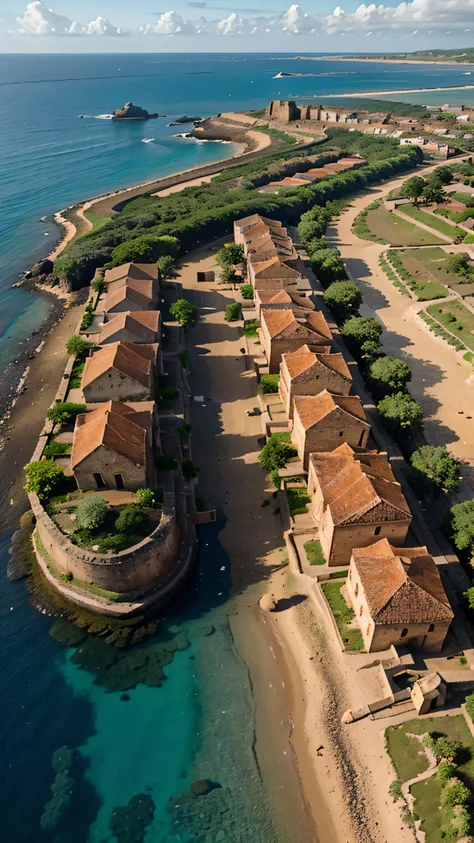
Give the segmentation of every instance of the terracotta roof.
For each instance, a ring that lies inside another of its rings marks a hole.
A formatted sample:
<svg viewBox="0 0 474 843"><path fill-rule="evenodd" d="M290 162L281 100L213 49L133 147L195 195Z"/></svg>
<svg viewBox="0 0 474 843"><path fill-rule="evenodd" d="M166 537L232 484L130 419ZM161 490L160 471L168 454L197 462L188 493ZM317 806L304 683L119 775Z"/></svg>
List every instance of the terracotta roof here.
<svg viewBox="0 0 474 843"><path fill-rule="evenodd" d="M278 227L282 227L282 223L276 220L269 219L258 214L254 214L249 216L235 221L234 224L238 227L243 227L261 222L265 223L267 226Z"/></svg>
<svg viewBox="0 0 474 843"><path fill-rule="evenodd" d="M329 506L334 524L338 526L346 524L376 522L402 521L411 520L411 513L400 486L396 481L386 454L367 451L356 453L350 448L348 452L339 448L329 453L311 453L309 459L315 472L325 505Z"/></svg>
<svg viewBox="0 0 474 843"><path fill-rule="evenodd" d="M261 290L257 293L259 301L263 304L267 304L286 303L290 304L292 302L292 298L286 290Z"/></svg>
<svg viewBox="0 0 474 843"><path fill-rule="evenodd" d="M120 373L138 382L149 389L151 382L152 361L156 354L156 350L153 357L140 353L143 346L139 344L117 342L106 345L86 359L82 380L82 389L86 387L111 369L115 369Z"/></svg>
<svg viewBox="0 0 474 843"><path fill-rule="evenodd" d="M262 261L257 261L253 264L253 268L255 277L262 275L267 278L273 278L277 279L282 278L299 278L301 273L289 266L277 255Z"/></svg>
<svg viewBox="0 0 474 843"><path fill-rule="evenodd" d="M104 275L104 280L106 284L125 278L130 278L147 280L148 279L158 279L158 269L156 264L141 264L130 262L108 270L107 269Z"/></svg>
<svg viewBox="0 0 474 843"><path fill-rule="evenodd" d="M138 305L142 309L146 309L153 299L153 295L147 294L147 290L141 290L137 289L131 284L126 281L125 283L116 282L110 286L116 289L110 289L104 299L103 308L104 312L108 312L118 305L123 302L129 302ZM135 284L142 283L135 281ZM153 282L143 282L150 284Z"/></svg>
<svg viewBox="0 0 474 843"><path fill-rule="evenodd" d="M351 382L352 378L342 353L327 354L317 353L312 352L307 344L295 351L283 354L282 357L286 364L290 378L294 378L318 363L339 374Z"/></svg>
<svg viewBox="0 0 474 843"><path fill-rule="evenodd" d="M397 548L392 546L384 539L367 548L353 550L353 561L360 578L370 613L375 623L384 624L412 624L429 623L452 620L453 614L436 565L426 547L408 548Z"/></svg>
<svg viewBox="0 0 474 843"><path fill-rule="evenodd" d="M294 408L295 414L297 413L302 425L305 430L309 429L319 422L323 418L338 408L369 426L367 422L359 396L342 396L331 394L326 389L315 396L294 396Z"/></svg>
<svg viewBox="0 0 474 843"><path fill-rule="evenodd" d="M103 446L129 459L139 465L146 465L146 442L148 426L144 426L142 420L138 424L137 413L125 404L120 402L110 401L101 405L98 409L86 414L79 415L76 420L71 460L71 464L74 468L99 447Z"/></svg>
<svg viewBox="0 0 474 843"><path fill-rule="evenodd" d="M264 323L271 339L278 337L290 338L306 340L308 342L318 342L322 339L327 341L332 339L332 334L322 313L312 313L307 316L305 320L298 320L293 311L288 309L282 310L262 310L262 323Z"/></svg>
<svg viewBox="0 0 474 843"><path fill-rule="evenodd" d="M306 310L315 311L316 307L313 301L309 297L301 295L290 290L288 293L293 303L294 304Z"/></svg>
<svg viewBox="0 0 474 843"><path fill-rule="evenodd" d="M158 335L160 322L160 311L136 311L130 312L128 311L116 314L107 322L104 325L99 336L99 344L104 342L118 331L122 329L127 329L135 336L139 338L143 337L145 341L149 338L149 329Z"/></svg>
<svg viewBox="0 0 474 843"><path fill-rule="evenodd" d="M297 324L294 314L291 310L264 310L262 313L262 320L269 334L272 339L280 334L289 327Z"/></svg>
<svg viewBox="0 0 474 843"><path fill-rule="evenodd" d="M316 311L307 315L306 322L307 326L312 330L327 339L332 340L333 336L325 317L321 311Z"/></svg>

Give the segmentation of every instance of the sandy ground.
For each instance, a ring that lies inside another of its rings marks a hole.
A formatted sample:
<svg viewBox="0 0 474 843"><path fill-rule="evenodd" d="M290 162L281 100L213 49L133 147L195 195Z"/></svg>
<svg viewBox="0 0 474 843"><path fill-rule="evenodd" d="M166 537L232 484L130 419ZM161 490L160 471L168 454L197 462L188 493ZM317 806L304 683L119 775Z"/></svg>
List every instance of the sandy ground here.
<svg viewBox="0 0 474 843"><path fill-rule="evenodd" d="M190 339L192 392L204 394L204 404L192 404L193 454L201 469L198 492L227 519L219 537L232 562L233 600L229 605L231 627L240 654L249 669L256 706L257 739L256 750L260 767L275 807L280 830L286 830L289 809L292 815L287 839L292 841L296 823L305 843L317 839L322 843L410 843L412 835L401 826L399 810L388 797L388 784L395 778L383 745L380 722L340 730L340 716L351 705L362 704L354 695L355 683L349 669L350 655L339 653L333 632L326 629L324 616L310 595L311 580L293 576L281 563L286 556L282 538L282 527L258 460L260 419L248 416L246 411L257 404L255 374L246 369L245 358L239 350L246 345L239 327L224 323L223 310L234 294L215 285L195 283L198 256L207 254L198 267L202 270L216 267L211 253L202 250L180 272L186 295L200 308L200 320ZM258 608L258 598L265 589L281 600L280 611L267 615ZM308 820L308 810L314 819L315 831ZM262 507L263 499L271 500L269 506ZM281 787L285 786L285 798L282 804Z"/></svg>
<svg viewBox="0 0 474 843"><path fill-rule="evenodd" d="M205 184L210 183L213 176L206 176L201 178L191 179L188 181L181 184L177 184L158 192L151 194L154 196L161 197L165 197L174 193L179 192L189 187L199 186ZM214 175L218 175L217 173Z"/></svg>
<svg viewBox="0 0 474 843"><path fill-rule="evenodd" d="M320 60L330 61L356 61L368 63L401 64L407 64L420 65L420 64L435 65L473 66L473 63L468 61L462 62L448 61L420 61L413 59L388 59L379 57L365 58L354 56L325 56ZM314 60L319 60L319 59L311 59Z"/></svg>
<svg viewBox="0 0 474 843"><path fill-rule="evenodd" d="M373 190L356 199L342 215L337 223L328 233L329 238L337 245L346 264L350 276L359 286L363 294L362 315L376 315L387 328L382 336L383 347L388 354L404 357L412 369L411 394L422 404L425 414L425 435L430 444L446 446L455 456L467 463L464 475L474 489L474 419L469 419L474 407L474 374L469 362L460 359L454 350L431 333L417 315L419 305L400 293L387 278L378 265L379 257L387 247L357 238L350 229L358 213L375 199L384 197L405 180L406 176Z"/></svg>

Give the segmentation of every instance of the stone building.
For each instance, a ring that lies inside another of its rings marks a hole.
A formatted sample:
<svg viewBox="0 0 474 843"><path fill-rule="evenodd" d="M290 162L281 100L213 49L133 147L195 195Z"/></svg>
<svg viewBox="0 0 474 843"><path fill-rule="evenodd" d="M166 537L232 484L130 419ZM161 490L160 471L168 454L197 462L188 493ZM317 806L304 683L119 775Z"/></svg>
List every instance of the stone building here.
<svg viewBox="0 0 474 843"><path fill-rule="evenodd" d="M384 651L394 645L409 645L429 653L436 653L441 651L454 616L436 565L426 547L400 548L394 547L385 538L365 548L354 548L350 565L346 589L368 652Z"/></svg>
<svg viewBox="0 0 474 843"><path fill-rule="evenodd" d="M270 119L274 119L285 122L302 119L301 109L297 106L295 101L272 100L270 103L268 110L268 115Z"/></svg>
<svg viewBox="0 0 474 843"><path fill-rule="evenodd" d="M108 343L86 359L81 385L86 403L98 403L111 400L119 401L136 400L153 397L156 367L160 372L161 366L157 362L159 355L159 344L140 344L124 342Z"/></svg>
<svg viewBox="0 0 474 843"><path fill-rule="evenodd" d="M99 304L98 309L102 309L108 314L131 311L156 310L159 298L157 281L151 280L139 280L133 279L120 280L109 284L104 299Z"/></svg>
<svg viewBox="0 0 474 843"><path fill-rule="evenodd" d="M121 342L153 344L158 343L161 332L161 315L159 311L147 311L124 312L114 315L109 319L107 315L97 341L101 345L109 343Z"/></svg>
<svg viewBox="0 0 474 843"><path fill-rule="evenodd" d="M143 401L135 403L123 403L109 400L94 411L76 416L71 464L78 486L83 491L103 489L122 489L133 491L142 488L155 486L155 453L160 450L158 415L155 403Z"/></svg>
<svg viewBox="0 0 474 843"><path fill-rule="evenodd" d="M315 311L315 305L311 299L307 296L300 295L291 289L271 290L255 290L254 302L259 320L263 310L292 310L296 316L300 316L304 317Z"/></svg>
<svg viewBox="0 0 474 843"><path fill-rule="evenodd" d="M246 249L246 242L252 229L259 226L266 230L271 230L275 235L279 228L280 232L285 231L281 222L264 217L256 213L234 221L234 240L236 244L241 245Z"/></svg>
<svg viewBox="0 0 474 843"><path fill-rule="evenodd" d="M325 390L314 396L297 396L293 397L294 413L291 439L306 470L308 466L310 452L330 452L338 442L364 448L367 444L370 429L359 397L333 395Z"/></svg>
<svg viewBox="0 0 474 843"><path fill-rule="evenodd" d="M352 384L352 377L342 354L338 353L323 353L311 351L306 343L305 345L293 352L283 354L280 369L279 393L287 415L291 420L293 416L293 397L297 395L316 395L325 389L334 394L349 395Z"/></svg>
<svg viewBox="0 0 474 843"><path fill-rule="evenodd" d="M278 373L283 354L296 350L307 344L312 351L322 351L326 352L332 341L332 334L324 316L321 311L315 311L303 319L298 318L292 310L263 310L261 314L261 325L259 332L262 346L266 356L270 374Z"/></svg>
<svg viewBox="0 0 474 843"><path fill-rule="evenodd" d="M411 513L402 491L400 484L396 481L386 454L354 448L345 443L329 453L311 453L309 457L308 482L308 493L311 499L311 511L318 528L319 538L324 556L328 563L335 566L347 564L351 556L352 549L371 545L377 537L385 538L399 546L403 545L411 522Z"/></svg>
<svg viewBox="0 0 474 843"><path fill-rule="evenodd" d="M288 263L277 256L266 259L248 261L247 269L248 275L248 281L253 285L256 290L267 289L278 289L291 288L296 292L299 284L302 280L302 275L300 271L294 268Z"/></svg>

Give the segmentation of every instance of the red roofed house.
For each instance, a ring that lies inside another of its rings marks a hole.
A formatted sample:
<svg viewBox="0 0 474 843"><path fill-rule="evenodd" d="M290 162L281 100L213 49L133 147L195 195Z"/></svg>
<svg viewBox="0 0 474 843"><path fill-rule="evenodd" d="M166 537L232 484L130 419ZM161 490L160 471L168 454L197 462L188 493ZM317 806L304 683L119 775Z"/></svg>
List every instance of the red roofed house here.
<svg viewBox="0 0 474 843"><path fill-rule="evenodd" d="M305 469L308 468L310 452L330 452L337 443L347 443L352 446L366 447L370 429L359 397L333 395L325 390L314 396L295 396L293 400L294 404L294 414L291 438Z"/></svg>
<svg viewBox="0 0 474 843"><path fill-rule="evenodd" d="M437 653L441 651L454 615L443 586L437 566L425 547L405 548L393 547L385 538L368 547L353 549L346 589L368 652L384 651L394 645L411 645L426 652Z"/></svg>
<svg viewBox="0 0 474 843"><path fill-rule="evenodd" d="M158 283L158 269L157 264L141 264L129 262L105 271L104 276L104 282L108 285L114 282L120 281L124 282L131 279L142 280L152 280Z"/></svg>
<svg viewBox="0 0 474 843"><path fill-rule="evenodd" d="M309 457L308 492L311 498L311 510L319 531L319 538L324 556L330 565L344 565L349 561L353 548L370 546L376 537L385 538L398 545L403 545L411 522L411 513L402 491L400 484L396 481L386 454L352 448L345 443L329 453L311 453Z"/></svg>
<svg viewBox="0 0 474 843"><path fill-rule="evenodd" d="M139 488L155 487L155 465L154 452L159 449L159 430L156 406L154 402L123 403L110 400L89 413L77 415L76 421L71 459L71 465L79 487L83 492L105 488L135 491Z"/></svg>
<svg viewBox="0 0 474 843"><path fill-rule="evenodd" d="M107 288L104 300L100 302L99 309L103 308L104 312L109 314L127 311L132 311L155 310L158 304L158 286L157 281L151 280L138 280L133 279L120 280L109 284Z"/></svg>
<svg viewBox="0 0 474 843"><path fill-rule="evenodd" d="M137 400L152 396L154 392L155 368L159 348L159 344L142 344L123 342L107 343L86 359L81 385L86 403L98 403L113 399L118 401Z"/></svg>
<svg viewBox="0 0 474 843"><path fill-rule="evenodd" d="M258 225L262 224L266 227L276 232L278 229L283 230L283 226L280 221L269 219L258 214L254 214L247 217L234 221L234 239L237 244L245 246L245 235Z"/></svg>
<svg viewBox="0 0 474 843"><path fill-rule="evenodd" d="M293 268L289 263L282 260L280 256L276 255L271 257L253 261L249 260L247 265L248 273L248 281L253 285L256 290L267 289L280 289L291 287L296 291L299 283L302 279L301 272Z"/></svg>
<svg viewBox="0 0 474 843"><path fill-rule="evenodd" d="M297 319L292 310L264 310L261 314L261 325L259 332L261 341L267 360L270 373L278 373L283 354L296 350L304 345L315 351L324 349L326 352L332 341L332 333L322 312L318 311L311 313L304 319Z"/></svg>
<svg viewBox="0 0 474 843"><path fill-rule="evenodd" d="M314 352L306 344L293 352L283 354L280 370L279 393L288 417L293 419L293 396L298 395L316 395L325 389L334 394L349 395L352 383L352 377L342 354L337 352L333 354Z"/></svg>
<svg viewBox="0 0 474 843"><path fill-rule="evenodd" d="M98 338L97 342L101 345L114 342L121 342L154 344L158 342L161 334L161 316L160 311L146 311L125 312L114 315L104 323Z"/></svg>
<svg viewBox="0 0 474 843"><path fill-rule="evenodd" d="M260 318L262 310L286 310L292 310L297 315L304 316L315 310L315 306L312 300L308 297L299 295L290 289L276 289L271 290L261 289L255 291L254 299L257 312L257 318Z"/></svg>

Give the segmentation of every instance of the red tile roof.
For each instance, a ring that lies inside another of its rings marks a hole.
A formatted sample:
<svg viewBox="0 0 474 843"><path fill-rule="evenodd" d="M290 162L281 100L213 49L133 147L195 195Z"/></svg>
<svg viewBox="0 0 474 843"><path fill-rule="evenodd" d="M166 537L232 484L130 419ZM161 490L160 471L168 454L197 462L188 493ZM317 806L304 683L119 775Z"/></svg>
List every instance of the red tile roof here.
<svg viewBox="0 0 474 843"><path fill-rule="evenodd" d="M308 430L329 414L339 408L344 412L364 423L366 427L369 427L359 396L343 396L331 394L326 389L314 396L294 396L294 409L295 415L297 414L304 429Z"/></svg>
<svg viewBox="0 0 474 843"><path fill-rule="evenodd" d="M86 387L111 369L115 369L118 372L138 382L149 389L151 384L152 361L156 356L157 344L150 345L118 342L108 344L96 351L86 360L82 380L82 388ZM144 349L152 349L148 355Z"/></svg>
<svg viewBox="0 0 474 843"><path fill-rule="evenodd" d="M120 402L110 401L103 404L97 409L89 413L79 415L76 420L71 460L71 464L73 468L79 464L99 447L103 446L131 460L138 465L146 465L146 448L147 428L141 420L137 423L139 414L125 404Z"/></svg>

